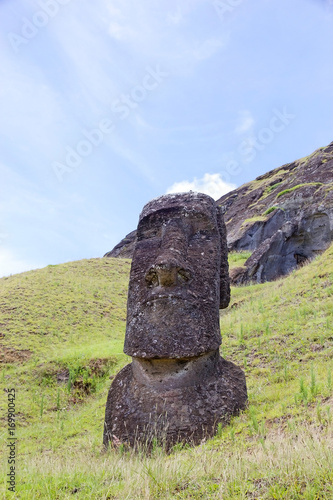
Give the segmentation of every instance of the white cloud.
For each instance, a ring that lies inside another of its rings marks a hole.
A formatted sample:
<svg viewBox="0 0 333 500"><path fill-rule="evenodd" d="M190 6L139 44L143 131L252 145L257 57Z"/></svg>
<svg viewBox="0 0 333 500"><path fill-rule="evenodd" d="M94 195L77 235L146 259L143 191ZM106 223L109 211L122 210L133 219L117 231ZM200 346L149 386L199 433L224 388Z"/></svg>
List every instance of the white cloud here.
<svg viewBox="0 0 333 500"><path fill-rule="evenodd" d="M108 27L107 31L111 38L124 45L126 50L130 50L137 64L141 61L153 60L157 61L171 72L178 72L178 74L187 74L194 71L196 67L206 60L212 57L228 43L228 36L224 31L214 38L206 34L196 37L195 41L188 34L185 22L198 16L200 12L210 12L211 6L207 5L207 0L184 0L180 3L163 0L157 4L151 0L134 3L130 0L113 0L109 8L110 0L100 0L105 7L106 11L105 22ZM181 23L185 23L184 28Z"/></svg>
<svg viewBox="0 0 333 500"><path fill-rule="evenodd" d="M235 129L235 133L240 134L249 133L247 132L252 132L255 121L250 111L248 110L244 110L239 113L240 117L239 121Z"/></svg>
<svg viewBox="0 0 333 500"><path fill-rule="evenodd" d="M222 39L208 39L203 42L198 48L193 51L194 57L199 61L208 59L210 58L222 48L226 45L227 41L223 41Z"/></svg>
<svg viewBox="0 0 333 500"><path fill-rule="evenodd" d="M40 268L45 266L45 264L41 264L39 263L26 261L16 257L16 256L7 249L0 248L0 277L8 276L12 274L20 273L34 269Z"/></svg>
<svg viewBox="0 0 333 500"><path fill-rule="evenodd" d="M225 182L221 177L220 173L212 174L206 173L201 179L194 178L193 182L185 180L174 184L167 189L167 194L191 191L201 192L210 196L216 200L225 194L231 191L237 187L235 184Z"/></svg>

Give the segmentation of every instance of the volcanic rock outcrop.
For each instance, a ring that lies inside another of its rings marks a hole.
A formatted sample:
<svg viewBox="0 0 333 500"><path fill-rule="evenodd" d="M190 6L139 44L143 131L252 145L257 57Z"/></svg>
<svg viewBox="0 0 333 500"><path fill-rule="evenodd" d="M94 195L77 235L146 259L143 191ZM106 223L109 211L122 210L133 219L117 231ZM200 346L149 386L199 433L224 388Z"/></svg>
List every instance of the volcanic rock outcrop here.
<svg viewBox="0 0 333 500"><path fill-rule="evenodd" d="M154 439L164 444L167 449L179 441L197 444L204 438L213 435L219 422L227 423L230 417L245 408L247 399L245 375L236 365L221 358L219 351L221 340L219 324L219 308L228 307L230 296L227 255L226 231L221 211L212 198L203 194L190 192L177 195L166 195L152 201L145 206L140 216L130 276L127 311L127 322L124 352L132 357L132 362L119 372L111 385L106 406L103 444L119 442L135 446L140 443L149 447Z"/></svg>
<svg viewBox="0 0 333 500"><path fill-rule="evenodd" d="M283 166L268 173L224 196L217 201L225 214L228 236L228 246L230 250L254 250L243 269L233 270L232 279L235 284L250 281L263 282L272 280L289 273L294 269L310 260L327 249L333 238L333 142L329 146L321 148L308 157Z"/></svg>
<svg viewBox="0 0 333 500"><path fill-rule="evenodd" d="M282 166L261 176L220 198L216 203L222 207L227 229L229 250L236 251L250 249L253 253L243 269L233 270L232 279L235 283L243 283L250 280L261 282L274 279L287 274L298 266L310 260L319 253L327 249L333 238L333 142L327 146L319 149L309 156ZM131 257L136 239L136 233L132 232L107 256Z"/></svg>
<svg viewBox="0 0 333 500"><path fill-rule="evenodd" d="M136 241L136 230L134 230L127 235L110 251L105 254L104 257L111 257L118 258L116 257L125 258L132 258Z"/></svg>

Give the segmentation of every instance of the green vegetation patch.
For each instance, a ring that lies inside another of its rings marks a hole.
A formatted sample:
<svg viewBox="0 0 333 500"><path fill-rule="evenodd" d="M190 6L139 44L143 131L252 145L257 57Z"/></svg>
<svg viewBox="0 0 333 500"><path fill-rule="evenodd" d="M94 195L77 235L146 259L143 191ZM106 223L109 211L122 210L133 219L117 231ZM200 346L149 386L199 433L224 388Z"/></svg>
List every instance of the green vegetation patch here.
<svg viewBox="0 0 333 500"><path fill-rule="evenodd" d="M268 185L265 189L261 197L258 201L254 206L258 203L263 201L264 200L276 189L283 184L284 181L280 181L272 185ZM269 184L271 184L272 180L272 178L269 179Z"/></svg>
<svg viewBox="0 0 333 500"><path fill-rule="evenodd" d="M326 145L325 147L321 147L319 148L311 154L298 160L298 163L301 165L305 163L308 163L317 156L321 155L322 161L322 163L326 162L323 160L327 159L330 160L331 158L331 153L327 153L322 150L325 150L326 149Z"/></svg>
<svg viewBox="0 0 333 500"><path fill-rule="evenodd" d="M61 385L66 385L69 392L73 391L77 397L81 398L96 391L99 385L105 381L118 361L114 355L108 358L85 359L80 356L76 358L52 361L40 365L33 371L36 378L40 383L42 387L55 387Z"/></svg>
<svg viewBox="0 0 333 500"><path fill-rule="evenodd" d="M258 189L262 188L264 189L264 193L261 199L265 198L270 187L273 187L268 185L275 181L273 179L278 179L282 176L285 180L290 173L288 169L283 168L283 166L272 171L269 176L265 177L262 179L256 179L244 185L243 187L248 186L247 192L251 192ZM275 184L276 186L280 184L280 181Z"/></svg>
<svg viewBox="0 0 333 500"><path fill-rule="evenodd" d="M252 253L253 252L247 251L234 251L229 253L228 257L229 265L229 269L232 269L236 267L240 267L244 265L244 264L250 257Z"/></svg>
<svg viewBox="0 0 333 500"><path fill-rule="evenodd" d="M324 184L323 183L317 182L318 183L315 182L311 183L305 183L297 185L291 188L286 189L280 192L276 195L276 198L278 198L284 195L292 192L303 187L309 187L311 186L320 187Z"/></svg>
<svg viewBox="0 0 333 500"><path fill-rule="evenodd" d="M277 182L276 184L272 184L274 185L268 187L267 189L267 193L269 194L279 186L283 183L282 182L283 181Z"/></svg>
<svg viewBox="0 0 333 500"><path fill-rule="evenodd" d="M263 215L264 216L266 216L270 214L276 210L281 208L277 206L272 206L274 207L271 207L264 212Z"/></svg>
<svg viewBox="0 0 333 500"><path fill-rule="evenodd" d="M242 224L241 227L241 229L249 225L251 225L255 223L256 222L262 222L267 220L267 218L263 215L256 215L258 216L254 216L251 218L245 219Z"/></svg>

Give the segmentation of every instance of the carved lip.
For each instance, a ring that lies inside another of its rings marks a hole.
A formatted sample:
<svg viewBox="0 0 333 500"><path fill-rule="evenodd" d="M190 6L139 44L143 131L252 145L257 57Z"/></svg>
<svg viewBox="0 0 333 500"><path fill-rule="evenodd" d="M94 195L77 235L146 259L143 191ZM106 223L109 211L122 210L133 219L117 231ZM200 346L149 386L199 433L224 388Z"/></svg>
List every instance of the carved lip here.
<svg viewBox="0 0 333 500"><path fill-rule="evenodd" d="M169 300L176 299L180 300L184 300L188 299L182 294L172 293L166 294L168 293L160 294L162 293L158 294L153 294L144 301L145 304L149 305L150 302L155 302Z"/></svg>

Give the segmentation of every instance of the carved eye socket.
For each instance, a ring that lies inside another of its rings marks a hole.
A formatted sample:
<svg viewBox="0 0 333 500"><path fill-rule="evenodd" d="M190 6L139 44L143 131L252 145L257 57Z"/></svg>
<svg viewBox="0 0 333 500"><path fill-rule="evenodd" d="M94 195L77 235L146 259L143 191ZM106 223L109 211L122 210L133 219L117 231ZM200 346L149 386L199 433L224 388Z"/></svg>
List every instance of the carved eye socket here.
<svg viewBox="0 0 333 500"><path fill-rule="evenodd" d="M171 266L169 268L165 266L157 266L157 267L150 269L146 275L145 280L149 288L160 286L171 286L182 285L190 281L192 274L190 270L181 267Z"/></svg>
<svg viewBox="0 0 333 500"><path fill-rule="evenodd" d="M160 237L161 237L161 229L159 228L146 228L148 229L143 229L139 231L138 235L138 239L139 241L144 240Z"/></svg>
<svg viewBox="0 0 333 500"><path fill-rule="evenodd" d="M151 269L146 275L145 279L148 286L149 287L153 287L158 286L159 282L158 276L157 272L153 269Z"/></svg>
<svg viewBox="0 0 333 500"><path fill-rule="evenodd" d="M215 235L217 231L217 228L212 224L210 220L200 218L200 219L195 220L192 224L191 233L191 239L201 240L204 239L209 239Z"/></svg>

